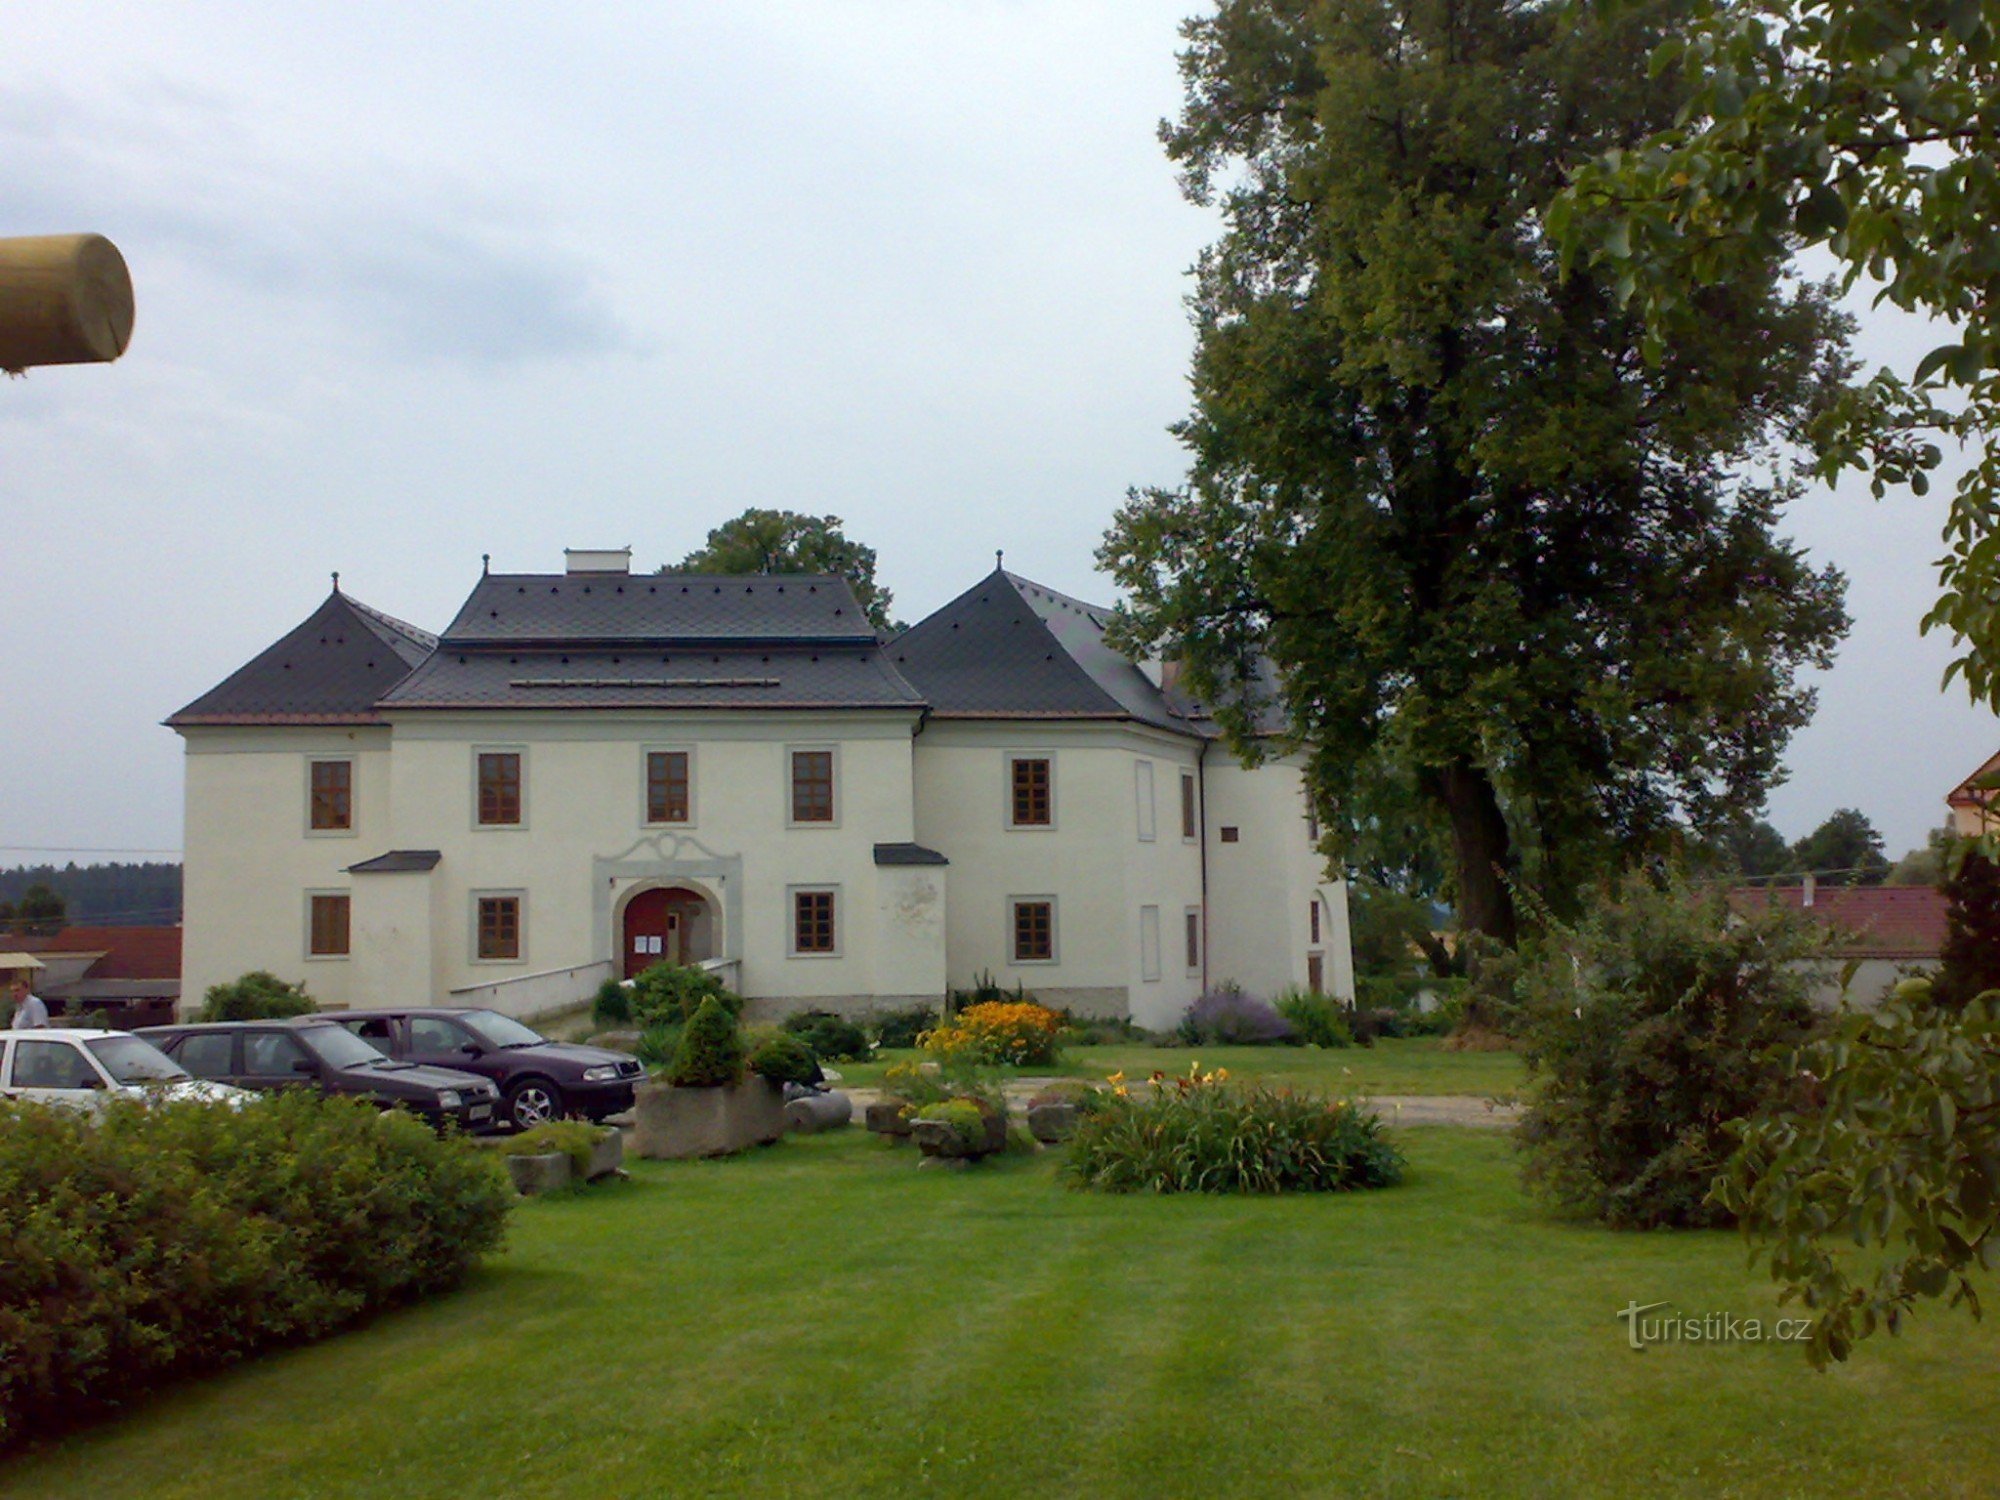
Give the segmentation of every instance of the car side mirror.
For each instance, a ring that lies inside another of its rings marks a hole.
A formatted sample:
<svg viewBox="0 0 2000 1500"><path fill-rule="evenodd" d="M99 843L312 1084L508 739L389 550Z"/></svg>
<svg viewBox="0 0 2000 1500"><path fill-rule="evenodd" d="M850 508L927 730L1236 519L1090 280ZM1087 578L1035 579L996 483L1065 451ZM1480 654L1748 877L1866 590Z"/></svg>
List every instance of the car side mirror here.
<svg viewBox="0 0 2000 1500"><path fill-rule="evenodd" d="M476 1058L482 1055L485 1049L477 1043L467 1042L458 1049L465 1055Z"/></svg>

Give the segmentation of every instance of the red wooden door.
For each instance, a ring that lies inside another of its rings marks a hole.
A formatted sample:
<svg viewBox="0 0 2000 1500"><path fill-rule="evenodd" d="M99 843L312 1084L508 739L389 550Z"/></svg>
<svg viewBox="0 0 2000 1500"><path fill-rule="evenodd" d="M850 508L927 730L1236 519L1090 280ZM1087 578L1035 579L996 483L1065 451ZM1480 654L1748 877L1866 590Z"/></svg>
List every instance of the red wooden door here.
<svg viewBox="0 0 2000 1500"><path fill-rule="evenodd" d="M664 962L679 962L681 958L680 915L675 897L685 900L685 893L660 888L640 892L627 903L623 920L623 976L630 979L652 965Z"/></svg>

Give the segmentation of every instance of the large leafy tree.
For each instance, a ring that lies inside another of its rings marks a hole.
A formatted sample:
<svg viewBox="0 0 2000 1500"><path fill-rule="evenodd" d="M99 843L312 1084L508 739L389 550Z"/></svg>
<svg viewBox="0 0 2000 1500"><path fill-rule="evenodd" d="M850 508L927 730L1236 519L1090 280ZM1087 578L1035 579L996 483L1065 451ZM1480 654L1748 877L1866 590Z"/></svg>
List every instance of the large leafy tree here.
<svg viewBox="0 0 2000 1500"><path fill-rule="evenodd" d="M1190 198L1220 207L1225 231L1195 272L1194 413L1176 429L1192 455L1184 488L1134 492L1099 554L1132 598L1121 623L1128 645L1177 653L1243 744L1267 652L1340 856L1398 829L1407 808L1446 857L1462 928L1512 941L1518 924L1510 883L1523 878L1557 907L1606 869L1761 800L1787 738L1812 708L1795 669L1825 663L1845 626L1839 575L1812 569L1772 531L1790 483L1756 462L1798 431L1845 377L1844 325L1821 289L1785 283L1775 256L1703 296L1703 324L1647 363L1643 325L1593 273L1563 277L1540 216L1578 162L1671 123L1681 94L1676 75L1648 76L1647 54L1678 10L1664 3L1604 21L1513 0L1227 0L1184 28L1185 108L1162 132Z"/></svg>
<svg viewBox="0 0 2000 1500"><path fill-rule="evenodd" d="M1952 665L1976 698L2000 709L2000 370L2000 7L1991 0L1698 0L1686 24L1663 39L1657 62L1689 80L1689 106L1669 128L1588 166L1550 214L1550 227L1577 256L1612 278L1652 320L1657 355L1701 321L1705 293L1801 245L1820 246L1842 267L1844 286L1872 285L1881 300L1943 320L1949 339L1903 371L1885 370L1822 417L1813 433L1827 478L1852 465L1872 472L1877 495L1904 481L1921 494L1942 456L1939 438L1969 446L1973 459L1960 480L1945 527L1940 596L1924 627L1947 629L1961 648Z"/></svg>
<svg viewBox="0 0 2000 1500"><path fill-rule="evenodd" d="M872 623L882 630L894 629L890 615L891 593L875 581L876 551L844 536L840 516L817 516L754 507L710 531L704 545L684 558L675 571L733 574L835 574L847 579Z"/></svg>

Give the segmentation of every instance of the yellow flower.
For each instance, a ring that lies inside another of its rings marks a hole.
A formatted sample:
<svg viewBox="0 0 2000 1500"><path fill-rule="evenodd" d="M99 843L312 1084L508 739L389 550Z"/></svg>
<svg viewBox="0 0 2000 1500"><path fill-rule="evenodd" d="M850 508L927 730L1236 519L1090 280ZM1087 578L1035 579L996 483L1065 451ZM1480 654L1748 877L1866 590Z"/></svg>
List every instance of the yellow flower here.
<svg viewBox="0 0 2000 1500"><path fill-rule="evenodd" d="M1226 1081L1228 1077L1228 1071L1226 1067L1217 1070L1213 1076L1215 1080L1219 1082Z"/></svg>
<svg viewBox="0 0 2000 1500"><path fill-rule="evenodd" d="M1108 1076L1106 1081L1113 1085L1119 1085L1123 1083L1125 1076L1122 1069L1112 1075Z"/></svg>

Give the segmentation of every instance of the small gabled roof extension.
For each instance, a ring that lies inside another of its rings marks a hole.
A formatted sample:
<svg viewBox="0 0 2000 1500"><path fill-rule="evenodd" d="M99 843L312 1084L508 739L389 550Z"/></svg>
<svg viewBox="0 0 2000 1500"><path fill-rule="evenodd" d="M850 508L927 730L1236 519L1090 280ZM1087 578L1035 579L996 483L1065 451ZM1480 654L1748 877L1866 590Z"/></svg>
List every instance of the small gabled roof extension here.
<svg viewBox="0 0 2000 1500"><path fill-rule="evenodd" d="M231 724L330 724L378 722L375 704L433 651L437 638L347 596L336 587L315 612L283 638L165 721L171 727Z"/></svg>
<svg viewBox="0 0 2000 1500"><path fill-rule="evenodd" d="M1135 664L1106 645L1102 636L1111 612L998 569L887 646L895 665L943 718L1024 718L1134 720L1188 735L1202 734L1201 728L1175 711Z"/></svg>

